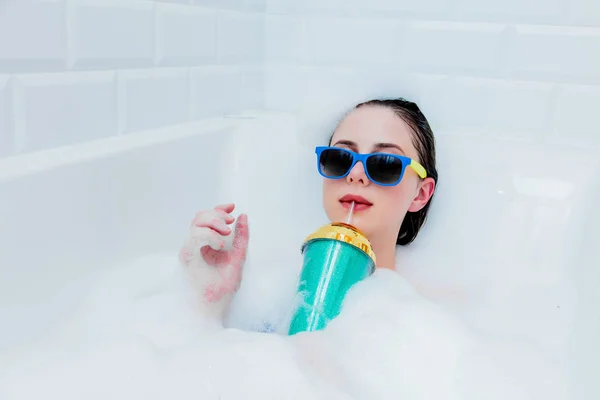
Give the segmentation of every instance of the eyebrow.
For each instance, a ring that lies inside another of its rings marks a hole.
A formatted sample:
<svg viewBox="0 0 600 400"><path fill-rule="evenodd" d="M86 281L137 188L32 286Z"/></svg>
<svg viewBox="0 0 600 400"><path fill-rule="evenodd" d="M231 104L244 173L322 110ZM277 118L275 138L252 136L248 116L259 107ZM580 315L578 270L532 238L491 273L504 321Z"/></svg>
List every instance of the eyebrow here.
<svg viewBox="0 0 600 400"><path fill-rule="evenodd" d="M374 145L375 149L379 149L394 148L398 150L403 154L406 154L400 146L396 144L392 143L383 143L381 142ZM355 142L348 140L339 140L332 146L339 145L337 144L345 145L349 147L353 150L356 151L358 146Z"/></svg>

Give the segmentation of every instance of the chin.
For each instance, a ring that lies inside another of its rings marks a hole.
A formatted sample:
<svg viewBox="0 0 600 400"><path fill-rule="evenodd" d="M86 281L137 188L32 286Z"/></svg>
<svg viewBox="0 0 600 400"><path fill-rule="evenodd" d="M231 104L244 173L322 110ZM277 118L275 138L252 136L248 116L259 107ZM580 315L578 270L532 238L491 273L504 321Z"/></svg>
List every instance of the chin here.
<svg viewBox="0 0 600 400"><path fill-rule="evenodd" d="M369 229L369 226L367 226L359 221L356 221L355 225L354 223L353 225L357 228L368 238L370 237L371 229Z"/></svg>

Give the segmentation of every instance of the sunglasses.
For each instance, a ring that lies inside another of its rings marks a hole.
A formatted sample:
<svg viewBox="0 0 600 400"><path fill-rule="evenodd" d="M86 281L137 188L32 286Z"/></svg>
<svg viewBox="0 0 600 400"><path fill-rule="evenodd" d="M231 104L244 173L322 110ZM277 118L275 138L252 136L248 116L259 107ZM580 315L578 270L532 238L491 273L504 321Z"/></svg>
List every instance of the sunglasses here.
<svg viewBox="0 0 600 400"><path fill-rule="evenodd" d="M384 153L378 153L360 154L347 149L335 147L323 146L318 146L315 151L317 155L317 167L319 172L323 177L331 179L340 179L347 176L358 161L362 162L366 174L369 179L376 184L383 186L395 186L402 180L406 167L410 166L422 179L426 178L427 174L423 166L414 160L408 157L394 154Z"/></svg>

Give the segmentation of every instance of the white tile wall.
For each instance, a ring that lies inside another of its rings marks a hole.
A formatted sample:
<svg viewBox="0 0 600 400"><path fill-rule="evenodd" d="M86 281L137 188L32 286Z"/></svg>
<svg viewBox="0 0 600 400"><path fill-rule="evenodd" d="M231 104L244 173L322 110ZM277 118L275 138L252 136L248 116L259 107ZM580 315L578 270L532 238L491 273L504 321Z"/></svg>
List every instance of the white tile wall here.
<svg viewBox="0 0 600 400"><path fill-rule="evenodd" d="M64 68L66 52L65 21L64 5L59 2L41 2L6 0L0 3L0 72L44 71Z"/></svg>
<svg viewBox="0 0 600 400"><path fill-rule="evenodd" d="M217 55L217 11L203 8L192 9L188 6L180 5L158 4L156 11L156 52L157 60L160 65L186 65L200 63L215 63Z"/></svg>
<svg viewBox="0 0 600 400"><path fill-rule="evenodd" d="M0 156L52 147L261 107L286 110L321 110L378 96L405 96L419 101L437 132L466 132L541 140L559 140L596 145L600 142L593 118L600 87L600 3L593 0L506 0L369 0L307 0L302 2L283 0L6 0L0 3Z"/></svg>
<svg viewBox="0 0 600 400"><path fill-rule="evenodd" d="M502 51L505 27L503 24L483 23L469 23L429 21L416 21L407 23L402 36L403 45L401 49L402 58L414 71L434 71L445 72L454 71L467 74L476 74L480 72L494 74L503 61L504 55Z"/></svg>
<svg viewBox="0 0 600 400"><path fill-rule="evenodd" d="M149 129L184 123L196 119L238 112L250 108L262 108L264 104L265 0L5 0L0 2L0 157L8 156Z"/></svg>
<svg viewBox="0 0 600 400"><path fill-rule="evenodd" d="M245 5L247 10L261 11L265 11L266 7L266 0L246 0Z"/></svg>
<svg viewBox="0 0 600 400"><path fill-rule="evenodd" d="M567 22L570 24L577 24L595 26L600 26L600 13L598 10L598 2L595 0L571 0L565 3L568 10L568 17Z"/></svg>
<svg viewBox="0 0 600 400"><path fill-rule="evenodd" d="M137 66L152 66L154 56L154 3L140 0L74 0L69 3L70 26L69 39L72 49L72 62L75 67L88 68L113 68Z"/></svg>
<svg viewBox="0 0 600 400"><path fill-rule="evenodd" d="M467 18L497 21L502 22L511 21L523 21L539 23L549 23L559 22L561 17L564 13L564 6L565 2L561 0L505 0L501 1L493 0L458 0L457 5L461 17Z"/></svg>
<svg viewBox="0 0 600 400"><path fill-rule="evenodd" d="M245 100L245 94L241 92L241 87L243 80L243 72L241 68L233 66L224 67L220 66L218 67L201 67L193 68L190 73L191 107L191 115L193 119L197 119L216 116L224 113L228 114L240 109Z"/></svg>
<svg viewBox="0 0 600 400"><path fill-rule="evenodd" d="M600 86L596 85L560 85L556 91L554 100L555 102L551 121L553 129L552 134L557 141L569 143L578 142L585 146L592 146L599 140L600 136L598 118L598 112L600 105Z"/></svg>
<svg viewBox="0 0 600 400"><path fill-rule="evenodd" d="M356 2L360 11L373 12L379 12L383 15L391 13L394 15L397 13L409 13L409 15L417 15L421 14L432 15L436 15L440 16L448 13L455 1L449 0L424 0L420 1L404 0L374 0L369 2Z"/></svg>
<svg viewBox="0 0 600 400"><path fill-rule="evenodd" d="M436 108L443 113L438 116L439 128L455 133L463 132L495 135L523 139L541 139L545 133L549 132L549 127L550 104L553 86L551 83L464 77L443 79L435 88L433 95L436 99Z"/></svg>
<svg viewBox="0 0 600 400"><path fill-rule="evenodd" d="M600 28L594 28L543 26L527 26L516 26L517 35L513 36L508 57L512 69L519 75L533 79L560 80L579 82L592 82L600 85Z"/></svg>
<svg viewBox="0 0 600 400"><path fill-rule="evenodd" d="M264 108L265 75L263 66L258 66L256 67L252 67L244 68L242 76L242 86L238 90L238 96L240 96L241 100L238 106L239 109L259 109Z"/></svg>
<svg viewBox="0 0 600 400"><path fill-rule="evenodd" d="M120 92L123 99L124 114L123 131L128 132L157 128L169 125L174 125L189 120L190 108L188 77L189 71L184 68L161 68L153 70L139 70L123 71L119 73Z"/></svg>
<svg viewBox="0 0 600 400"><path fill-rule="evenodd" d="M357 72L351 69L339 67L308 67L286 66L268 67L266 74L266 102L269 108L284 111L298 111L309 112L319 110L336 112L333 109L343 103L347 103L346 98L351 97L357 99L356 92L362 88L359 81L355 79Z"/></svg>
<svg viewBox="0 0 600 400"><path fill-rule="evenodd" d="M193 0L189 1L193 4L198 5L228 9L235 9L237 10L245 8L245 0Z"/></svg>
<svg viewBox="0 0 600 400"><path fill-rule="evenodd" d="M600 3L592 0L575 0L567 2L560 0L428 0L424 1L392 0L348 1L330 0L299 2L268 0L267 5L266 59L268 64L266 100L267 107L317 113L327 107L341 108L372 97L404 96L418 101L437 133L465 133L540 141L561 141L577 146L600 146L600 132L593 120L600 88Z"/></svg>
<svg viewBox="0 0 600 400"><path fill-rule="evenodd" d="M117 134L117 98L116 73L109 71L95 71L91 72L22 75L16 77L24 120L17 121L26 132L26 136L19 139L19 145L24 151L45 149L109 136Z"/></svg>
<svg viewBox="0 0 600 400"><path fill-rule="evenodd" d="M191 0L187 1L183 0L182 2L195 4L226 9L244 10L257 11L264 11L266 6L266 0Z"/></svg>
<svg viewBox="0 0 600 400"><path fill-rule="evenodd" d="M266 16L265 23L265 55L267 63L295 63L300 64L306 60L308 50L305 39L305 23L304 19L296 15L285 15L271 14Z"/></svg>
<svg viewBox="0 0 600 400"><path fill-rule="evenodd" d="M231 12L221 12L218 25L218 49L219 61L222 63L234 64L241 63L258 64L263 61L264 45L264 15L259 13Z"/></svg>
<svg viewBox="0 0 600 400"><path fill-rule="evenodd" d="M454 0L423 0L419 1L405 0L374 0L370 1L356 0L352 1L338 0L305 0L301 2L294 2L287 0L267 0L267 10L269 13L284 14L326 15L331 16L379 16L384 18L426 15L440 17L448 14L452 7Z"/></svg>
<svg viewBox="0 0 600 400"><path fill-rule="evenodd" d="M14 143L13 130L12 90L11 89L10 79L8 75L0 75L0 157L10 154L12 152Z"/></svg>
<svg viewBox="0 0 600 400"><path fill-rule="evenodd" d="M400 24L393 20L376 20L363 18L309 17L306 22L306 47L308 55L308 60L311 64L322 65L336 65L341 66L371 64L389 64L400 60L399 47L401 35Z"/></svg>

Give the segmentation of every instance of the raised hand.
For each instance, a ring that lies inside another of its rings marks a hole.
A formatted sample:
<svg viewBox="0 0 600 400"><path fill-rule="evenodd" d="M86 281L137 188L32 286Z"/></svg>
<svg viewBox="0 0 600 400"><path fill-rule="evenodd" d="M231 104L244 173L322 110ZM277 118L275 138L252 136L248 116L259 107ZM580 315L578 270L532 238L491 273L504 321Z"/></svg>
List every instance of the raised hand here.
<svg viewBox="0 0 600 400"><path fill-rule="evenodd" d="M203 310L221 317L227 309L234 294L238 289L241 281L243 268L246 258L249 236L247 216L243 214L238 217L232 236L232 230L228 225L232 224L236 219L229 214L236 208L234 204L219 205L213 209L198 212L192 222L190 232L186 241L180 252L179 256L181 263L185 268L191 283L198 295L199 303Z"/></svg>

